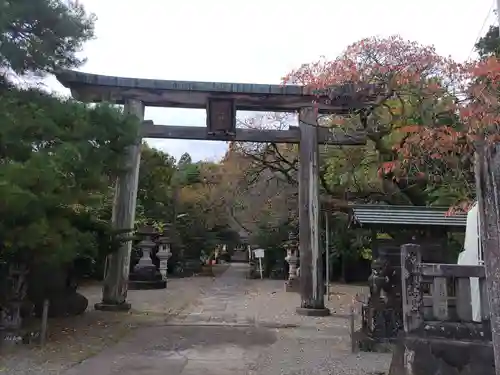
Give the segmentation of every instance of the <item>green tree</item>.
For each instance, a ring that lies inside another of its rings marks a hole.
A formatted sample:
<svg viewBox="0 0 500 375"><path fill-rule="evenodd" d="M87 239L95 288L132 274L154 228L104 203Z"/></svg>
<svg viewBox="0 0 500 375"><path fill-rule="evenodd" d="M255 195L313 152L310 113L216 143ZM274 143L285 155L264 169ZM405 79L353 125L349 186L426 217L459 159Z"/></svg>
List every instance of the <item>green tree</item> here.
<svg viewBox="0 0 500 375"><path fill-rule="evenodd" d="M175 186L183 186L192 185L200 182L200 163L193 163L191 157L188 153L184 153L180 158L177 164L177 170L173 178Z"/></svg>
<svg viewBox="0 0 500 375"><path fill-rule="evenodd" d="M15 257L25 261L34 262L51 260L61 262L70 261L84 252L97 248L95 231L89 229L89 221L100 219L89 212L98 213L109 196L109 187L123 170L124 149L133 142L138 125L135 119L126 117L117 110L105 105L89 106L70 100L64 101L37 90L19 90L12 86L4 85L0 87L0 185L2 200L0 206L0 242L0 258Z"/></svg>
<svg viewBox="0 0 500 375"><path fill-rule="evenodd" d="M138 207L141 211L138 217L147 220L154 221L160 224L171 220L174 214L173 209L173 195L172 178L176 172L175 159L166 153L149 147L147 144L143 144L142 149L140 170L137 203Z"/></svg>
<svg viewBox="0 0 500 375"><path fill-rule="evenodd" d="M81 51L84 43L94 37L94 29L95 15L86 13L82 5L75 0L1 0L0 5L0 67L4 73L10 71L19 74L33 73L38 74L49 73L61 68L72 68L80 66L85 60L75 54Z"/></svg>
<svg viewBox="0 0 500 375"><path fill-rule="evenodd" d="M489 56L500 56L500 49L499 26L490 26L490 27L486 34L475 44L475 48L482 59Z"/></svg>

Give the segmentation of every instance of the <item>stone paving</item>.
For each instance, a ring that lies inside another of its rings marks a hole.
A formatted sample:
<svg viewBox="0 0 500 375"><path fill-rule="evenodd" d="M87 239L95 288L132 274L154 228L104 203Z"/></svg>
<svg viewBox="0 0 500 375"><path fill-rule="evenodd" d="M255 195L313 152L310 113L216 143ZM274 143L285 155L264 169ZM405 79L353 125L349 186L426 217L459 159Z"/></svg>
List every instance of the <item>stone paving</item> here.
<svg viewBox="0 0 500 375"><path fill-rule="evenodd" d="M185 312L159 326L142 328L118 344L103 351L97 355L62 373L64 375L114 374L127 375L223 375L227 374L270 375L348 374L353 375L363 375L388 372L390 354L369 353L351 354L347 319L339 317L301 317L293 313L299 302L298 294L284 292L283 281L259 280L245 280L246 265L234 264L205 291ZM343 310L335 297L330 304L331 309Z"/></svg>
<svg viewBox="0 0 500 375"><path fill-rule="evenodd" d="M200 277L190 277L188 278L173 278L168 280L168 285L166 289L136 290L129 290L127 296L127 301L131 303L132 307L132 313L139 313L162 314L167 315L174 314L185 308L188 304L197 299L201 291L212 284L212 278ZM79 288L79 292L83 294L89 301L88 311L93 311L95 303L101 302L102 296L102 285L98 284L94 284Z"/></svg>

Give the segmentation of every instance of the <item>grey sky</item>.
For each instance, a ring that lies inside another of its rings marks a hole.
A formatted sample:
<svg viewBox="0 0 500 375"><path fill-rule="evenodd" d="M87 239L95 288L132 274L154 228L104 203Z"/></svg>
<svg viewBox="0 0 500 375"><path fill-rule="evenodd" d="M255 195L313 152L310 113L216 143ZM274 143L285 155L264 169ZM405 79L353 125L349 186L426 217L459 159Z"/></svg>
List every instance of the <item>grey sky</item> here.
<svg viewBox="0 0 500 375"><path fill-rule="evenodd" d="M353 0L349 1L327 0L290 1L280 0L254 0L250 1L220 0L140 0L80 0L88 10L95 13L98 18L96 29L97 39L86 46L84 52L89 61L81 70L87 72L128 77L209 81L279 83L281 77L293 68L322 56L335 57L349 44L362 38L375 35L384 36L395 34L426 44L434 44L439 53L461 60L467 59L483 26L483 33L495 18L491 11L484 28L483 23L492 5L492 0L459 1L455 0L422 0L413 2L401 0ZM151 140L150 144L178 157L187 150L194 159L218 159L225 153L225 143L199 141ZM148 108L145 116L159 124L184 125L204 125L204 111ZM48 85L58 91L65 90L51 78Z"/></svg>

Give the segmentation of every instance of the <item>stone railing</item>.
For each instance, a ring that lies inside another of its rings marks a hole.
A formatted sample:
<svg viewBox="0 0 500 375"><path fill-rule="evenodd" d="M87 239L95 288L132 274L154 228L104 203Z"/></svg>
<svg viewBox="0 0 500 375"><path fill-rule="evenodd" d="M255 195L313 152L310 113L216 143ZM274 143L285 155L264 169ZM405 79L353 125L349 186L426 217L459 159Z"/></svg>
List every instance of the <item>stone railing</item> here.
<svg viewBox="0 0 500 375"><path fill-rule="evenodd" d="M489 309L485 283L485 271L483 266L425 263L421 262L421 250L419 245L407 244L401 247L403 318L404 331L399 339L394 352L389 375L444 375L477 373L483 375L495 375L495 370L489 316ZM479 285L479 302L474 309L479 307L480 313L479 319L473 319L473 305L471 297L471 284L474 288Z"/></svg>
<svg viewBox="0 0 500 375"><path fill-rule="evenodd" d="M420 246L412 244L402 246L401 256L402 264L403 325L406 333L424 333L428 336L444 337L456 339L464 339L468 338L481 339L491 338L491 332L489 322L489 311L488 300L486 295L485 270L483 266L425 263L421 262ZM479 285L480 317L479 321L473 321L473 309L471 295L471 285L475 283Z"/></svg>

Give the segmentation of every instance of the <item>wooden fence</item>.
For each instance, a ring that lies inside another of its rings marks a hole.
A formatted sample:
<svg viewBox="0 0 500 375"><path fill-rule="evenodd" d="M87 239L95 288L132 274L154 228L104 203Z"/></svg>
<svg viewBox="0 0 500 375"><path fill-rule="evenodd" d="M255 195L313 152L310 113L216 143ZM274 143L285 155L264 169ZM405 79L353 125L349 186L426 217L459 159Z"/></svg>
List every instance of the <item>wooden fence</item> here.
<svg viewBox="0 0 500 375"><path fill-rule="evenodd" d="M489 321L489 306L486 292L485 273L485 266L475 266L447 264L421 263L420 246L415 244L406 244L401 247L402 283L403 319L405 333L421 334L427 336L435 336L453 339L477 339L486 340L491 339L491 331ZM471 296L471 277L479 281L481 322L473 322Z"/></svg>

